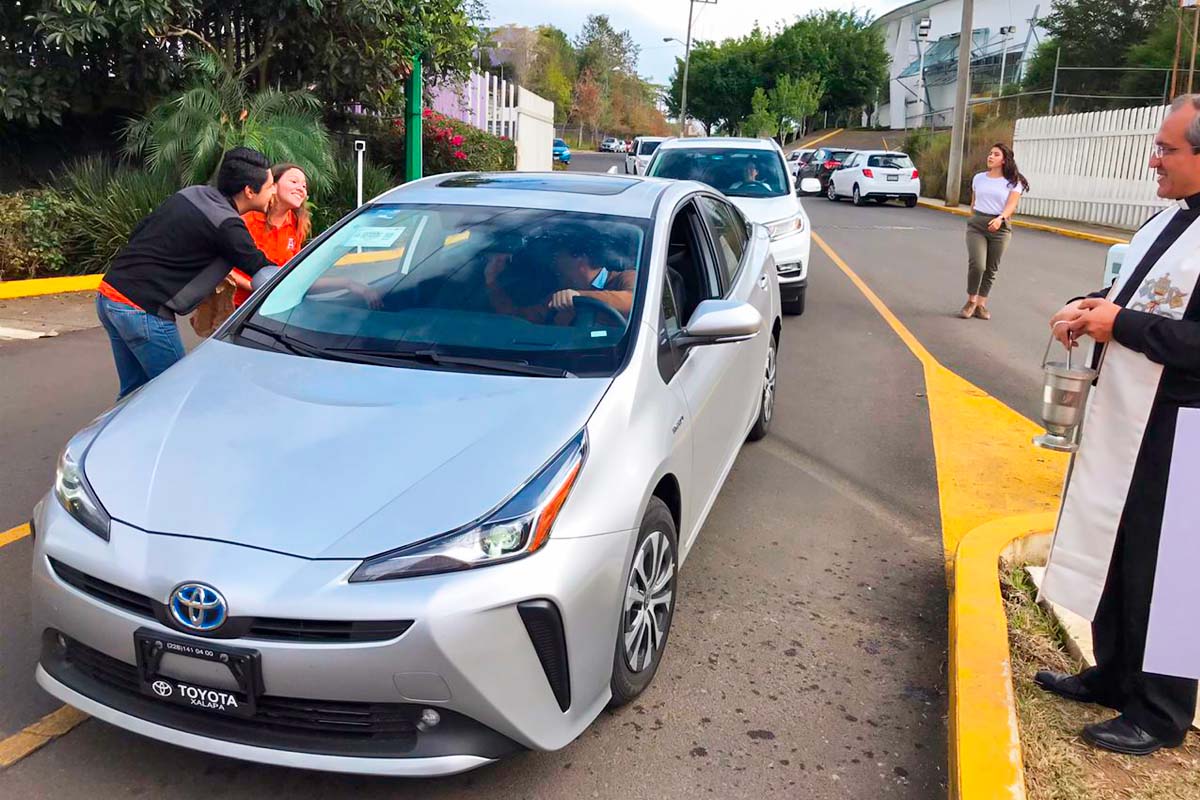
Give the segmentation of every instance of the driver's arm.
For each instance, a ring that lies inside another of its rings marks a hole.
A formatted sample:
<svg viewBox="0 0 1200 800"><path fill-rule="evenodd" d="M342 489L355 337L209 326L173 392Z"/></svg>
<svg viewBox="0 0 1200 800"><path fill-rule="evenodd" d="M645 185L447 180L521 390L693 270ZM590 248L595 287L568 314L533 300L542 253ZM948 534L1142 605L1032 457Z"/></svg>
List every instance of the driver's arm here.
<svg viewBox="0 0 1200 800"><path fill-rule="evenodd" d="M578 295L601 301L627 317L632 309L634 288L636 287L637 275L636 271L631 270L611 271L604 290L596 290L580 291Z"/></svg>

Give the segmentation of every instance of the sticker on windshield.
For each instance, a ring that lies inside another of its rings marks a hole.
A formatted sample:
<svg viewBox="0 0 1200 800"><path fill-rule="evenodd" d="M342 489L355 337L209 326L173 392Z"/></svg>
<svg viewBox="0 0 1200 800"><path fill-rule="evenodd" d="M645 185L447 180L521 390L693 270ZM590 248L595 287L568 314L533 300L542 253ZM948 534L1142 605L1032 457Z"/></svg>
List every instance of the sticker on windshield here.
<svg viewBox="0 0 1200 800"><path fill-rule="evenodd" d="M395 227L364 227L356 228L349 232L347 238L340 244L351 247L390 248L401 236L406 230L405 225Z"/></svg>
<svg viewBox="0 0 1200 800"><path fill-rule="evenodd" d="M602 338L607 337L607 331L603 330L595 330L590 332L591 338Z"/></svg>

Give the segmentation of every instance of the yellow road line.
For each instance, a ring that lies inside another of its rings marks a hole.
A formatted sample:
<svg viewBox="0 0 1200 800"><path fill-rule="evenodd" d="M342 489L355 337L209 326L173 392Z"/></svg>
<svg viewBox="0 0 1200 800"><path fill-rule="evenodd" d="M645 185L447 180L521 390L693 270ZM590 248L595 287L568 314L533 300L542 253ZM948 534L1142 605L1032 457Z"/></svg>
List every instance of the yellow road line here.
<svg viewBox="0 0 1200 800"><path fill-rule="evenodd" d="M821 142L826 140L844 131L844 128L839 128L807 142L799 146L799 148L810 148Z"/></svg>
<svg viewBox="0 0 1200 800"><path fill-rule="evenodd" d="M818 234L812 233L813 240L864 295L924 367L937 473L944 549L948 572L958 543L967 532L998 517L1022 513L1050 511L1057 507L1067 457L1037 449L1030 442L1043 429L958 375L942 366L855 272Z"/></svg>
<svg viewBox="0 0 1200 800"><path fill-rule="evenodd" d="M1111 245L1129 243L1127 239L1102 235L1074 229L1017 219L1011 219L1010 224L1016 227L1031 229L1098 243ZM923 207L945 212L961 216L971 216L971 210L958 207L951 207L941 204L919 199L918 204Z"/></svg>
<svg viewBox="0 0 1200 800"><path fill-rule="evenodd" d="M8 530L0 534L0 548L26 537L30 534L30 528L28 524L23 524Z"/></svg>
<svg viewBox="0 0 1200 800"><path fill-rule="evenodd" d="M70 706L64 705L19 732L0 741L0 769L7 768L57 738L66 734L88 718L87 714Z"/></svg>
<svg viewBox="0 0 1200 800"><path fill-rule="evenodd" d="M94 291L98 287L103 275L99 274L52 278L5 281L0 281L0 299L4 299L83 291Z"/></svg>

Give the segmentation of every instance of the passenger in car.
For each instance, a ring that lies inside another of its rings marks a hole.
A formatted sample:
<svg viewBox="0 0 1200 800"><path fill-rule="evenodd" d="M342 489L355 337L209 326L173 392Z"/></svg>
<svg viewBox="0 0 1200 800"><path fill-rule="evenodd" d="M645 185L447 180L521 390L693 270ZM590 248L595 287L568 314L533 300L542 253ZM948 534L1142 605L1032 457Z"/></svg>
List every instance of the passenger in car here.
<svg viewBox="0 0 1200 800"><path fill-rule="evenodd" d="M574 298L583 297L601 301L627 317L632 308L637 276L635 270L618 270L596 265L593 253L596 244L585 236L564 238L556 249L553 265L559 288L535 305L519 306L513 301L502 280L504 273L512 264L514 254L505 252L496 253L490 256L485 272L488 293L494 309L499 313L517 316L539 324L571 325L575 317Z"/></svg>

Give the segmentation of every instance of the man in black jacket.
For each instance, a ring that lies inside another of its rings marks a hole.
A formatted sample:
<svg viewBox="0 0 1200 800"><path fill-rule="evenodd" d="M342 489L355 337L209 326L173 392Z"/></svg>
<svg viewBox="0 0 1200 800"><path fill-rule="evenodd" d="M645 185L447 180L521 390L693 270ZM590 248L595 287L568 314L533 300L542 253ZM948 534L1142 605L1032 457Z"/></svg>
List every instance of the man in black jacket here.
<svg viewBox="0 0 1200 800"><path fill-rule="evenodd" d="M275 191L269 162L263 154L247 148L236 148L224 154L215 187L200 185L187 187L169 198L136 226L127 245L117 255L100 285L96 301L98 316L109 336L120 383L120 397L124 397L158 375L184 356L184 351L175 318L192 312L225 279L233 265L251 275L273 263L258 249L240 216L249 210L265 211Z"/></svg>

